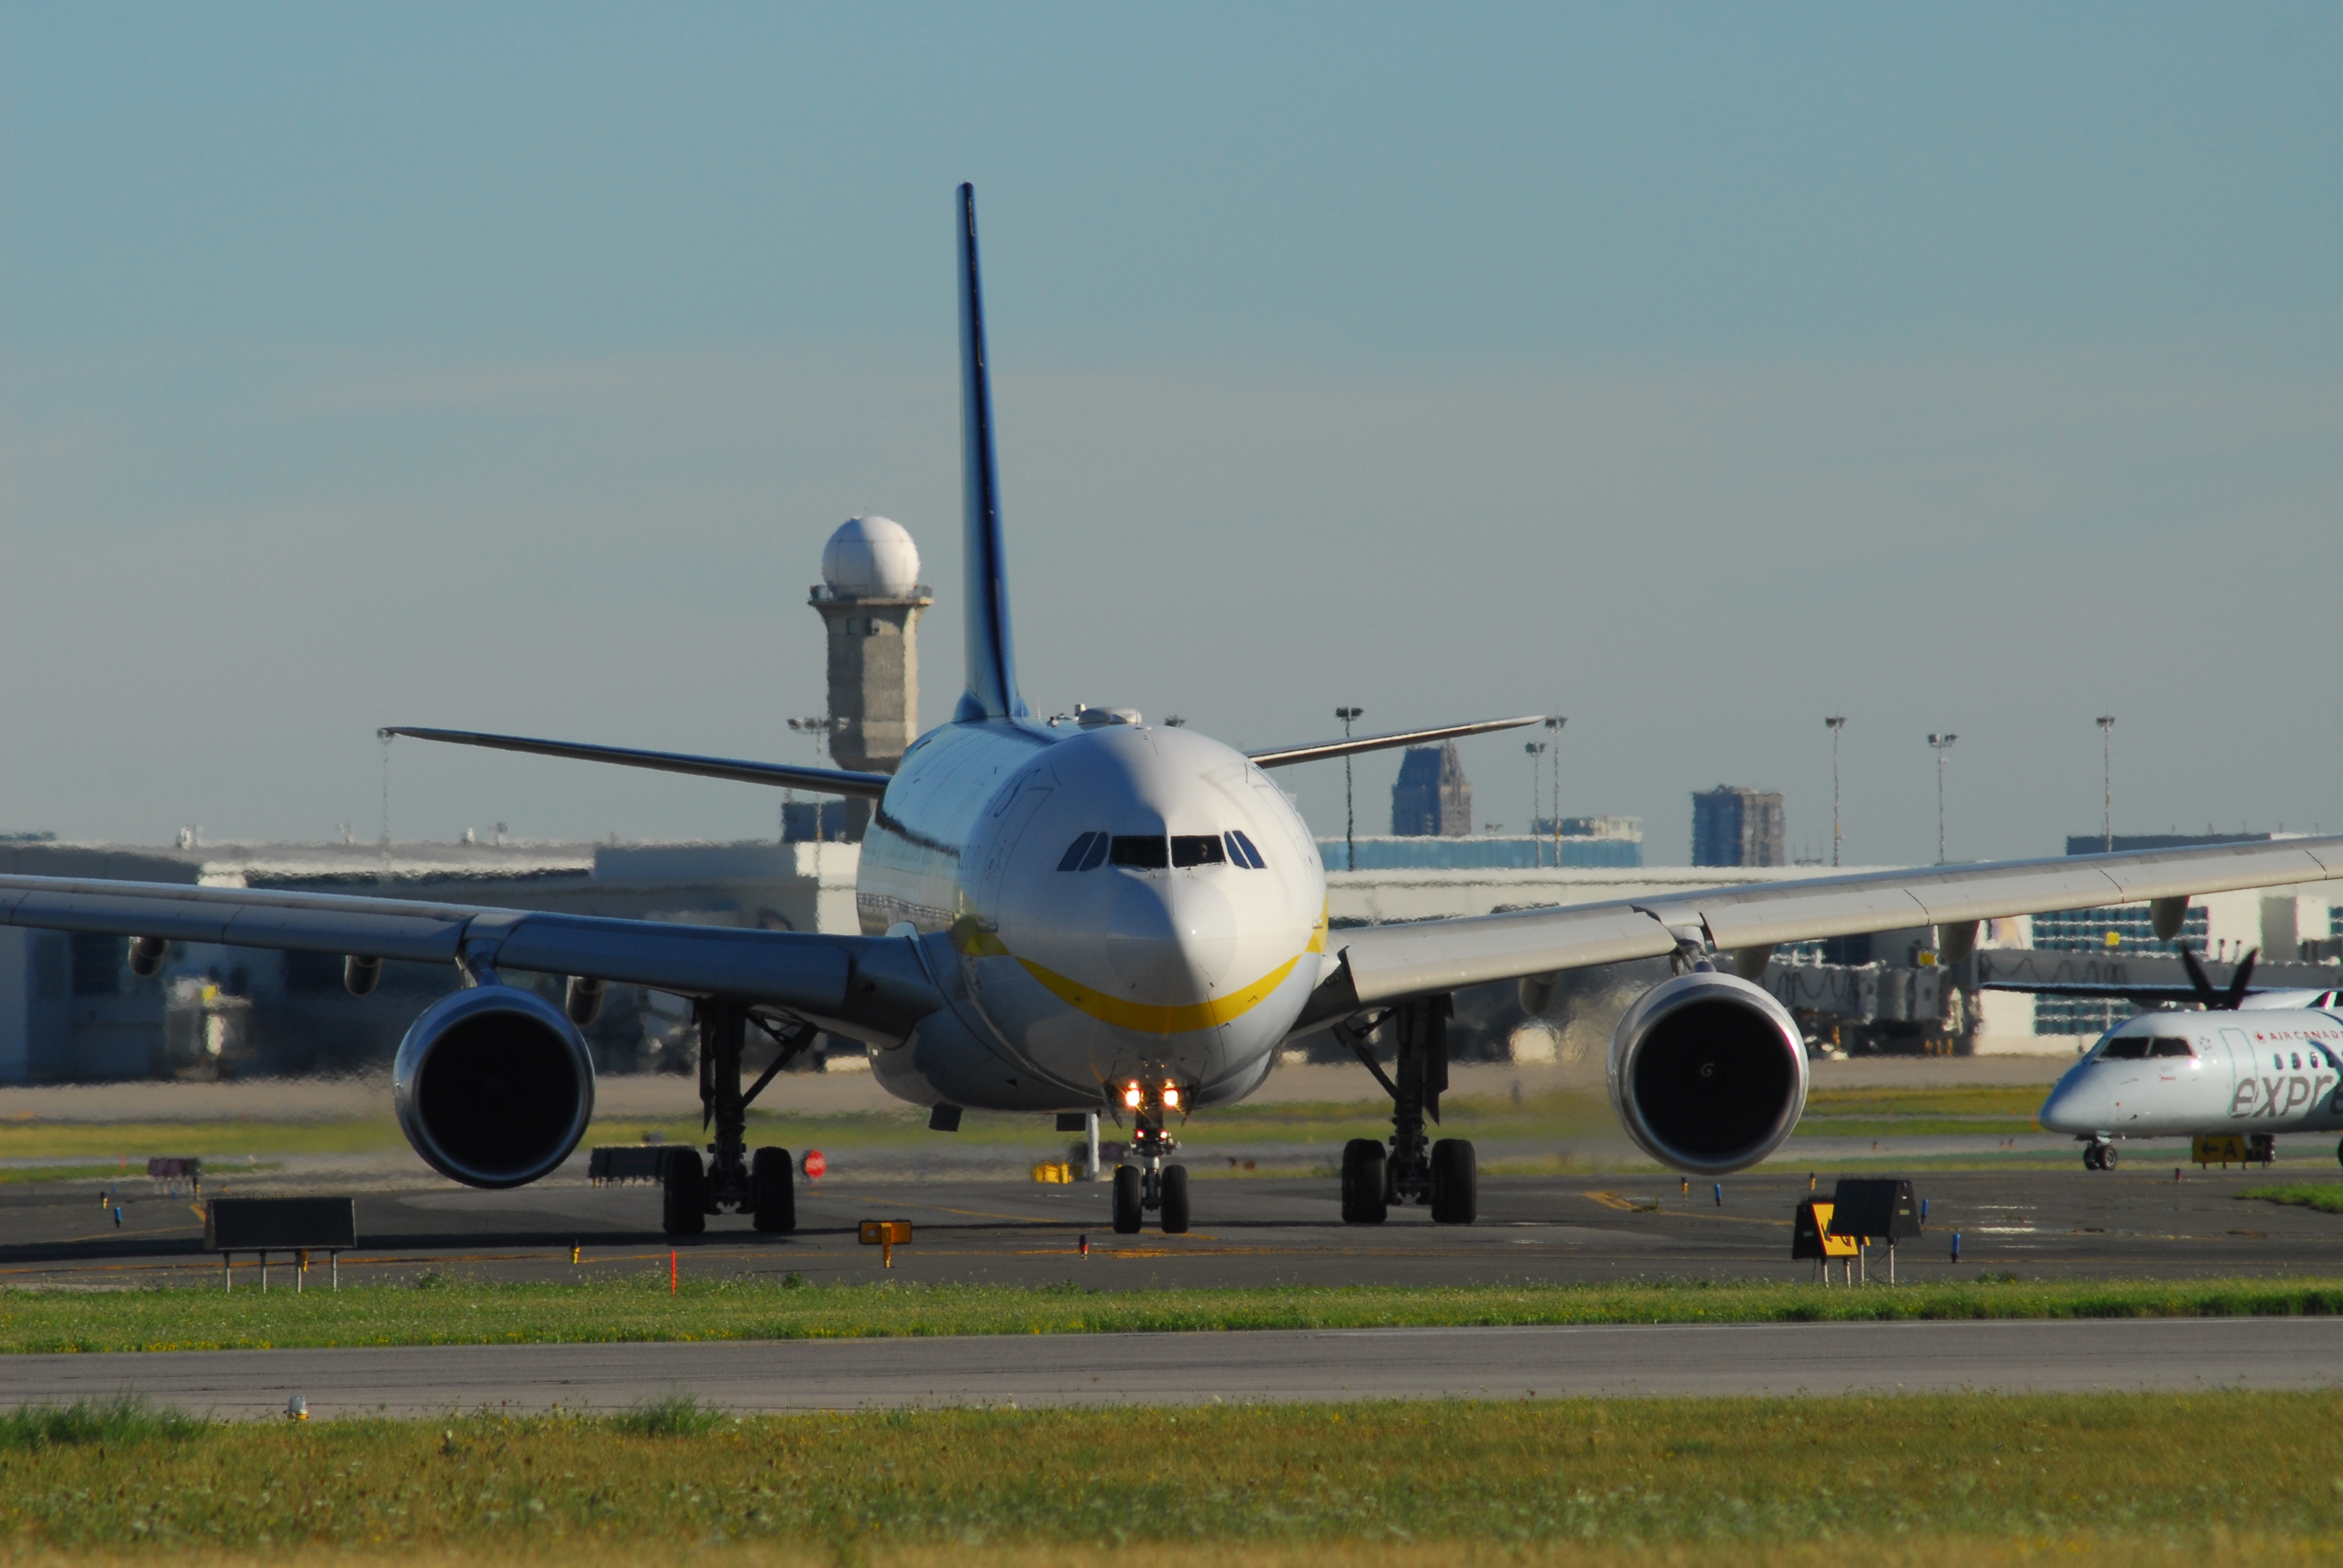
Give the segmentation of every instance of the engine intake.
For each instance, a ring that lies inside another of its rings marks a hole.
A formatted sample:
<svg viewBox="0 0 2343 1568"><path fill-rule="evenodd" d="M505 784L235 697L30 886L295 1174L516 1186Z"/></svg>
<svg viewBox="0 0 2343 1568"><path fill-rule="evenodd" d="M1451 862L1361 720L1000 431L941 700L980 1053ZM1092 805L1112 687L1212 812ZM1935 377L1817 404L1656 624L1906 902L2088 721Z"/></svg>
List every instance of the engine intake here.
<svg viewBox="0 0 2343 1568"><path fill-rule="evenodd" d="M557 1168L578 1144L595 1104L591 1058L580 1033L558 1008L532 992L499 984L461 990L440 1000L418 1017L399 1045L394 1067L395 1105L402 1131L420 1157L439 1172L471 1187L508 1188L536 1181Z"/></svg>
<svg viewBox="0 0 2343 1568"><path fill-rule="evenodd" d="M1608 1059L1607 1081L1614 1110L1634 1141L1663 1163L1687 1173L1723 1175L1759 1162L1788 1138L1803 1111L1809 1078L1803 1034L1785 1010L1764 990L1735 975L1697 971L1668 980L1643 995L1619 1020Z"/></svg>

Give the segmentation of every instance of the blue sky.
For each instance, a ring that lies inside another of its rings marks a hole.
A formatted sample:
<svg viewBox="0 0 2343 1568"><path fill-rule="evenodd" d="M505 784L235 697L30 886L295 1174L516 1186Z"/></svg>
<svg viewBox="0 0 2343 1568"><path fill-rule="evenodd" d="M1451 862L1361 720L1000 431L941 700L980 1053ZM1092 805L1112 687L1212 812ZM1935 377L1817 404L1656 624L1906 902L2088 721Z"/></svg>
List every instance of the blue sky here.
<svg viewBox="0 0 2343 1568"><path fill-rule="evenodd" d="M1844 711L1849 858L1934 857L1932 729L1954 729L1949 836L1956 857L2044 853L2099 819L2097 712L2117 712L2117 828L2343 826L2335 607L2343 574L2342 15L2329 7L1487 8L59 7L0 5L0 651L9 669L0 826L153 842L194 821L213 836L311 838L379 822L378 723L447 723L755 755L802 756L781 720L820 708L820 624L802 601L828 529L866 506L906 523L943 593L922 642L930 722L959 682L950 186L979 185L1023 677L1044 711L1083 700L1174 710L1241 746L1319 736L1341 701L1393 726L1534 709L1565 712L1564 809L1643 815L1654 861L1684 858L1689 790L1725 780L1784 789L1795 844L1827 839L1826 712ZM762 791L401 746L393 764L397 831L440 839L502 819L529 836L754 836L773 819ZM1483 820L1520 824L1528 780L1517 741L1469 748ZM1340 831L1340 768L1288 775L1321 830ZM1379 821L1393 761L1361 765L1362 820Z"/></svg>

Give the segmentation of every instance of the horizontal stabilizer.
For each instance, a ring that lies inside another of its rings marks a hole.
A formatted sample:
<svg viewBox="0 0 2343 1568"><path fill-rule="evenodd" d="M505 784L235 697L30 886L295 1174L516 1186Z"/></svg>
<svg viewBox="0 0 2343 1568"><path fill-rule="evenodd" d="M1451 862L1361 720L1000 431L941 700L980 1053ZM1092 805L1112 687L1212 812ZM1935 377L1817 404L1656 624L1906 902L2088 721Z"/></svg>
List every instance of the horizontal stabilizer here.
<svg viewBox="0 0 2343 1568"><path fill-rule="evenodd" d="M890 775L769 763L426 728L391 727L378 732L384 737L399 736L559 758L594 761L817 792L874 799L883 795L890 780Z"/></svg>
<svg viewBox="0 0 2343 1568"><path fill-rule="evenodd" d="M1538 724L1544 719L1542 714L1419 729L1338 739L1310 744L1254 750L1245 754L1258 768L1268 769L1389 749L1423 745L1451 739Z"/></svg>

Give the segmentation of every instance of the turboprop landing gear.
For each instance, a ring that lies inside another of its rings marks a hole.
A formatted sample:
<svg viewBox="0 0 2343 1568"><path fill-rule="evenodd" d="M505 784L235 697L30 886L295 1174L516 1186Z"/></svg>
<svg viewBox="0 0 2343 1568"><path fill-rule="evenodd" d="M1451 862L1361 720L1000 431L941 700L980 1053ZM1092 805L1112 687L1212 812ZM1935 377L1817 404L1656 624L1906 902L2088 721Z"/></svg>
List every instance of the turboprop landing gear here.
<svg viewBox="0 0 2343 1568"><path fill-rule="evenodd" d="M2086 1170L2112 1171L2117 1167L2117 1156L2115 1145L2107 1140L2095 1139L2086 1143L2083 1155Z"/></svg>
<svg viewBox="0 0 2343 1568"><path fill-rule="evenodd" d="M1123 1103L1133 1114L1133 1131L1129 1151L1140 1163L1118 1165L1113 1181L1113 1229L1123 1235L1139 1232L1147 1211L1156 1211L1163 1234L1185 1234L1191 1224L1188 1174L1183 1166L1163 1162L1178 1144L1164 1127L1165 1111L1180 1108L1180 1090L1172 1084L1151 1089L1134 1081L1123 1090Z"/></svg>
<svg viewBox="0 0 2343 1568"><path fill-rule="evenodd" d="M1453 999L1443 994L1402 1003L1363 1026L1337 1025L1334 1032L1349 1045L1392 1097L1393 1131L1387 1149L1371 1140L1354 1140L1344 1148L1341 1209L1344 1223L1383 1223L1392 1204L1427 1204L1435 1223L1472 1224L1477 1214L1477 1163L1473 1145L1465 1140L1429 1141L1425 1121L1439 1122L1439 1098L1447 1086L1447 1027ZM1368 1046L1368 1038L1385 1022L1392 1023L1398 1050L1392 1071L1387 1074Z"/></svg>
<svg viewBox="0 0 2343 1568"><path fill-rule="evenodd" d="M745 1109L782 1068L810 1046L818 1031L807 1024L773 1025L730 999L712 998L696 1001L694 1011L699 1035L699 1086L705 1130L712 1131L705 1167L697 1150L679 1149L669 1151L662 1168L663 1230L673 1236L701 1234L709 1214L746 1211L759 1232L780 1233L795 1230L793 1169L788 1150L761 1148L751 1155L746 1145ZM779 1049L773 1061L744 1093L740 1085L741 1060L749 1025L752 1022L772 1038Z"/></svg>

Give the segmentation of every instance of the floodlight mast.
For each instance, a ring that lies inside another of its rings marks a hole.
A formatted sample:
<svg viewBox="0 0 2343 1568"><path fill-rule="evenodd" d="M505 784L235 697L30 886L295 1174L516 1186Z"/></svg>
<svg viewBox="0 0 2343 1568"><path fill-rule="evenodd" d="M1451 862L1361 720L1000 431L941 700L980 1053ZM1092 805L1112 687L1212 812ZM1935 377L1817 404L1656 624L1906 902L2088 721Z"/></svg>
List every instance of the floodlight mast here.
<svg viewBox="0 0 2343 1568"><path fill-rule="evenodd" d="M1543 869L1543 846L1537 843L1535 833L1536 812L1543 791L1543 758L1548 748L1547 743L1538 742L1524 743L1523 749L1531 762L1533 791L1532 809L1529 831L1532 837L1534 851L1541 856L1539 866Z"/></svg>
<svg viewBox="0 0 2343 1568"><path fill-rule="evenodd" d="M1946 754L1957 739L1957 735L1950 732L1928 734L1926 742L1936 751L1937 767L1937 808L1939 839L1937 864L1946 864L1945 795L1945 774Z"/></svg>
<svg viewBox="0 0 2343 1568"><path fill-rule="evenodd" d="M1353 789L1353 758L1345 754L1346 846L1345 870L1355 870L1355 827ZM1345 739L1351 738L1353 723L1364 713L1363 706L1344 705L1334 709L1335 715L1343 724Z"/></svg>
<svg viewBox="0 0 2343 1568"><path fill-rule="evenodd" d="M1543 722L1550 736L1549 748L1553 756L1553 791L1550 829L1554 843L1556 869L1563 865L1560 844L1562 834L1560 812L1559 753L1560 733L1568 721L1564 716L1547 716Z"/></svg>
<svg viewBox="0 0 2343 1568"><path fill-rule="evenodd" d="M1840 738L1847 721L1845 716L1827 716L1824 721L1831 733L1832 746L1833 802L1833 825L1832 866L1836 869L1840 864L1842 835L1841 829L1840 764L1839 749Z"/></svg>
<svg viewBox="0 0 2343 1568"><path fill-rule="evenodd" d="M2103 850L2112 853L2111 733L2117 719L2111 713L2099 716L2095 720L2103 737Z"/></svg>

